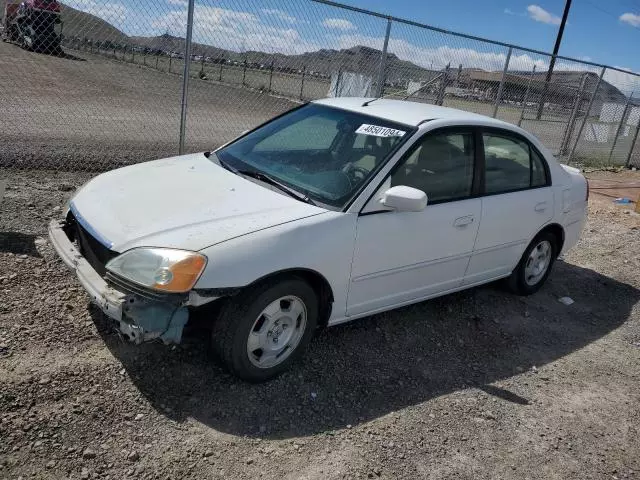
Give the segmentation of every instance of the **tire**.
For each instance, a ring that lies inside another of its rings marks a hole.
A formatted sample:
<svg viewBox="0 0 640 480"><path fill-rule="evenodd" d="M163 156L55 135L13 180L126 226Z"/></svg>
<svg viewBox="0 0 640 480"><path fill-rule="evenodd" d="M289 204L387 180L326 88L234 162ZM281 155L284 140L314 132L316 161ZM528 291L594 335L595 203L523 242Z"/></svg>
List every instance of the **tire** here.
<svg viewBox="0 0 640 480"><path fill-rule="evenodd" d="M256 383L271 379L285 371L300 357L310 341L316 329L319 308L317 296L312 288L300 278L290 277L266 281L249 288L231 298L221 311L213 326L211 334L211 345L214 354L230 372L243 380Z"/></svg>
<svg viewBox="0 0 640 480"><path fill-rule="evenodd" d="M549 232L542 232L534 238L525 251L517 266L507 280L507 286L513 293L524 296L532 294L536 292L543 286L551 271L558 254L558 242L556 236ZM545 248L549 248L545 258L541 257Z"/></svg>

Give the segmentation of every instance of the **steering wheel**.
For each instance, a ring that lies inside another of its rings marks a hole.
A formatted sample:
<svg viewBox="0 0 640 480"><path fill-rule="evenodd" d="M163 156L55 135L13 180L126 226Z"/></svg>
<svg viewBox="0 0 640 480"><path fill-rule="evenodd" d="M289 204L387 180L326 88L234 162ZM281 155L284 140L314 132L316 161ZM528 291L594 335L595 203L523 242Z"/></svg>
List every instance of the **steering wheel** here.
<svg viewBox="0 0 640 480"><path fill-rule="evenodd" d="M370 172L365 168L357 165L352 162L348 162L343 168L342 171L349 179L352 185L355 185L360 183L368 176Z"/></svg>

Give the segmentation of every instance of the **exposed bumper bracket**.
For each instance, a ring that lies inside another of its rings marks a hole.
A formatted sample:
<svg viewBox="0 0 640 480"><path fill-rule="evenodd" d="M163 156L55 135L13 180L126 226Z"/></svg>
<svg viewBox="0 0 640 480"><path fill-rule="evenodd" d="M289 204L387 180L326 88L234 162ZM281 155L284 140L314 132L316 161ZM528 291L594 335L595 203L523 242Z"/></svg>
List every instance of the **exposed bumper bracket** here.
<svg viewBox="0 0 640 480"><path fill-rule="evenodd" d="M53 220L49 225L49 237L54 248L65 264L75 272L80 282L89 295L92 301L109 317L117 322L119 331L130 340L137 344L154 339L159 339L166 343L180 343L183 329L187 322L189 316L187 307L180 303L170 303L149 300L130 293L125 293L113 288L97 273L69 239L64 230L65 222Z"/></svg>

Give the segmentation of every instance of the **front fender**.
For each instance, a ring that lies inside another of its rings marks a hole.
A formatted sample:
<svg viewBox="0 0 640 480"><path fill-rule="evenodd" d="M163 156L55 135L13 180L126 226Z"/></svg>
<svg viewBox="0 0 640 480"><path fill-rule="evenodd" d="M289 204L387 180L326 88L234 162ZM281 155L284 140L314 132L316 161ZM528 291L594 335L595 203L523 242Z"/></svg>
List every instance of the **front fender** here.
<svg viewBox="0 0 640 480"><path fill-rule="evenodd" d="M304 269L317 272L327 280L334 294L334 306L331 317L344 316L349 283L357 220L357 214L337 212L329 212L324 214L299 220L242 236L208 247L200 251L208 257L208 266L195 286L195 290L206 289L223 289L243 287L276 272L294 269Z"/></svg>

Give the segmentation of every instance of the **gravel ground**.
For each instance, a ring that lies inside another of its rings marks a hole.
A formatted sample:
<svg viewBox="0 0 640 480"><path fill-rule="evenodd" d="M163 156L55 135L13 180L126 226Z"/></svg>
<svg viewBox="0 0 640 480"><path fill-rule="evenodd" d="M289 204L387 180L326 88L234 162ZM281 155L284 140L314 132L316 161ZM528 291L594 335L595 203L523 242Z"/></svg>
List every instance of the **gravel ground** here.
<svg viewBox="0 0 640 480"><path fill-rule="evenodd" d="M640 216L604 197L593 196L589 222L580 244L557 265L544 289L529 298L515 297L492 285L375 316L320 332L301 363L273 382L253 386L234 379L210 361L202 330L191 329L182 345L170 348L156 343L137 347L122 342L102 315L91 306L77 281L54 255L45 235L47 219L61 214L60 205L88 178L87 174L0 170L10 186L0 207L0 478L230 478L341 479L348 478L503 479L635 478L640 475L640 307ZM565 307L557 298L569 295L576 303Z"/></svg>

